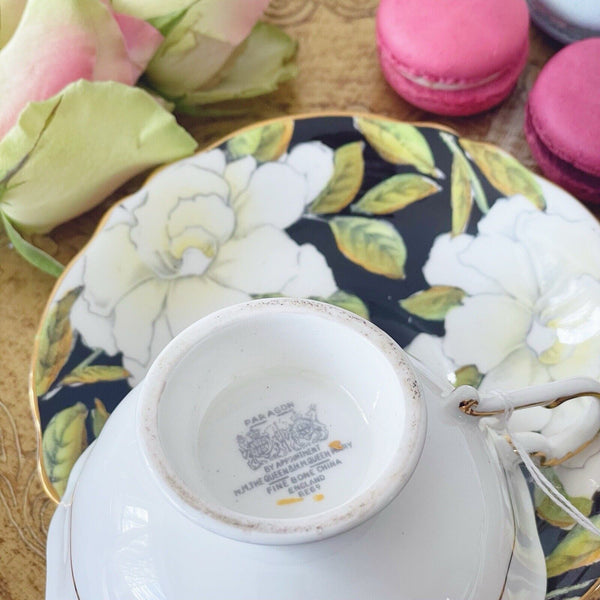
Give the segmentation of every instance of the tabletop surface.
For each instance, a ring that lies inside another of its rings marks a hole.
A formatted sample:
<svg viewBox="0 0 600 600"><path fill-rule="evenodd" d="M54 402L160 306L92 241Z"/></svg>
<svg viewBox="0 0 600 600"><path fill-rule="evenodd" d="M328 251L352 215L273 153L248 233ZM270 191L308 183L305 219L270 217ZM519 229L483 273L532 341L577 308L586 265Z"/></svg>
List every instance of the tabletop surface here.
<svg viewBox="0 0 600 600"><path fill-rule="evenodd" d="M327 113L338 111L371 112L403 120L437 122L453 128L463 136L491 142L510 152L525 165L537 171L522 130L526 97L541 67L561 46L532 26L530 31L531 47L529 61L515 89L501 106L480 115L459 118L439 117L413 107L398 97L384 80L379 68L374 37L377 0L273 0L267 14L268 20L282 27L299 42L299 76L269 96L247 102L247 111L243 116L229 117L180 118L180 122L196 137L201 148L235 130L258 120L286 114ZM45 495L37 473L37 444L28 396L28 377L31 353L38 322L54 283L53 279L30 266L12 251L4 235L0 239L0 590L2 600L43 599L45 582L45 540L54 505ZM65 265L89 238L104 211L118 198L137 189L144 178L140 176L130 182L98 208L34 241Z"/></svg>

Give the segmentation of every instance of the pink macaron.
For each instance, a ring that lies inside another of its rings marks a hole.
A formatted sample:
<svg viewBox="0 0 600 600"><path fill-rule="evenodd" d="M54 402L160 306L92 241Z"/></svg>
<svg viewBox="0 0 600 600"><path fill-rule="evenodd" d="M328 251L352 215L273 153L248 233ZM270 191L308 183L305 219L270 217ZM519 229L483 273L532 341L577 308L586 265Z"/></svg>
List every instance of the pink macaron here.
<svg viewBox="0 0 600 600"><path fill-rule="evenodd" d="M529 14L525 0L381 0L376 17L376 34L380 61L385 77L398 94L418 107L435 113L447 115L468 115L483 111L499 103L510 93L527 61L529 46L528 36Z"/></svg>
<svg viewBox="0 0 600 600"><path fill-rule="evenodd" d="M572 193L581 200L600 204L600 38L591 38L565 47L550 60L541 71L530 93L526 109L525 134L533 155L545 175Z"/></svg>

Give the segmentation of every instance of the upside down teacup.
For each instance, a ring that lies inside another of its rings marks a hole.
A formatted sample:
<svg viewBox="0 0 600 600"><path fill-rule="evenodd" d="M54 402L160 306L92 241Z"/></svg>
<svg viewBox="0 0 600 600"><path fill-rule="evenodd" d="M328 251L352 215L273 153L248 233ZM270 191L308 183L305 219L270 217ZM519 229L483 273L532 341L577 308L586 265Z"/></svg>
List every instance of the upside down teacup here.
<svg viewBox="0 0 600 600"><path fill-rule="evenodd" d="M518 469L510 470L511 450L505 439L485 431L467 412L488 414L503 409L495 398L479 398L475 389L464 386L449 395L376 326L347 311L317 301L271 298L234 306L209 315L180 334L162 351L145 378L116 409L95 444L79 459L51 525L48 544L47 600L95 599L297 599L376 597L380 600L518 597L543 598L545 586L544 562L524 481ZM532 405L600 388L593 380L578 381L520 391L509 397L513 404Z"/></svg>

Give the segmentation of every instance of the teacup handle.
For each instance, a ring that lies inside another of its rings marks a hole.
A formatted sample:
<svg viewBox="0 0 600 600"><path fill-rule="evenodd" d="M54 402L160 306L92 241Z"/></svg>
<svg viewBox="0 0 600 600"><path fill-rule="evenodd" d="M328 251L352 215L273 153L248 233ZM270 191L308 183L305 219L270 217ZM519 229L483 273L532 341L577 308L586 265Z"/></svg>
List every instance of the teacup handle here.
<svg viewBox="0 0 600 600"><path fill-rule="evenodd" d="M514 409L519 409L537 406L545 406L549 408L553 408L571 399L586 396L591 396L600 399L600 382L588 377L573 378L532 386L518 390L508 392L485 394L481 394L473 387L464 385L457 388L448 396L449 402L458 402L459 408L466 414L474 416L492 416L505 412L507 405Z"/></svg>

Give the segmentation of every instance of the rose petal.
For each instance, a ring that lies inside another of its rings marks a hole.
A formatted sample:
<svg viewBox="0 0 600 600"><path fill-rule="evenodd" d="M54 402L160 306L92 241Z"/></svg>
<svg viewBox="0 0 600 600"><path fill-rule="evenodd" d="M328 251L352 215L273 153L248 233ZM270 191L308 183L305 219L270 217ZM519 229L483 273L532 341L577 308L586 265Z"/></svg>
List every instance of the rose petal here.
<svg viewBox="0 0 600 600"><path fill-rule="evenodd" d="M145 21L128 15L113 12L113 15L121 31L129 58L131 62L132 78L136 81L145 69L157 49L163 41L163 37L158 30Z"/></svg>
<svg viewBox="0 0 600 600"><path fill-rule="evenodd" d="M524 344L531 322L532 316L530 311L520 303L506 296L487 294L464 298L463 305L450 310L445 319L446 335L444 341L444 353L460 365L475 364L481 373L486 373L496 367L515 350Z"/></svg>

